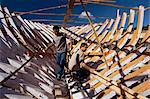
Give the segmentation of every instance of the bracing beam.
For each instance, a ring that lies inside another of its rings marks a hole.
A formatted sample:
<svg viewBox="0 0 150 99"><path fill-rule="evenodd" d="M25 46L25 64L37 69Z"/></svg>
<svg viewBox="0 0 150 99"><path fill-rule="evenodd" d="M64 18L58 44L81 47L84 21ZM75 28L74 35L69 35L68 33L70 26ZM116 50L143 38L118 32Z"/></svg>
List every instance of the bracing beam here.
<svg viewBox="0 0 150 99"><path fill-rule="evenodd" d="M71 15L74 4L75 0L68 0L68 5L67 9L66 14L64 17L64 20L63 27L67 26L66 25L66 21L67 23L70 15Z"/></svg>

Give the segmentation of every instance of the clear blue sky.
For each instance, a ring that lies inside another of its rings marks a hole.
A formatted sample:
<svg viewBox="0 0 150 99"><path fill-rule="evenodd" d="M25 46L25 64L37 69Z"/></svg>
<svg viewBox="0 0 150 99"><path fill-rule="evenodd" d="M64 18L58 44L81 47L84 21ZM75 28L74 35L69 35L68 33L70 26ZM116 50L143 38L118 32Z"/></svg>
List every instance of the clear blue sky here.
<svg viewBox="0 0 150 99"><path fill-rule="evenodd" d="M67 0L0 0L2 6L7 6L11 12L16 11L26 11L35 10L40 8L44 8L54 6L60 5L67 4ZM92 20L95 22L105 22L103 21L107 18L115 18L116 16L116 12L117 8L116 8L105 6L94 4L89 4L87 5L87 9L93 16L106 17L104 18L97 18ZM112 3L112 4L124 6L131 7L139 7L137 6L142 5L146 8L150 6L150 0L116 0L116 2ZM59 20L63 20L63 16L47 16L29 15L24 15L21 17L28 19L42 19ZM89 22L85 19L81 19L76 16L73 17L70 17L70 19L75 20L75 22L71 22L68 24L78 25L82 24L78 22ZM146 10L148 11L145 11L144 21L144 25L146 25L150 24L150 10ZM52 10L44 11L44 13L66 13L66 8L60 8L62 9L58 9ZM83 10L81 6L75 6L73 10L74 15L75 14L79 14L83 12ZM121 9L121 13L125 12L129 12L129 9ZM137 18L135 18L135 21L137 21Z"/></svg>

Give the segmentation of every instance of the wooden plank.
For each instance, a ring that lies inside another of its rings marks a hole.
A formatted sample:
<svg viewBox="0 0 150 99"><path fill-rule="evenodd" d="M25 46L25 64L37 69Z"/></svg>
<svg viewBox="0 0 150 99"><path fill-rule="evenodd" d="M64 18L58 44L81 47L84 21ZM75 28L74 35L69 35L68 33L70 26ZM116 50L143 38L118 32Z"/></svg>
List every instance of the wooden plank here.
<svg viewBox="0 0 150 99"><path fill-rule="evenodd" d="M139 38L138 36L140 32L136 32L137 30L140 31L141 31L141 25L139 30L138 29L135 31L134 32L132 36L133 37L127 45L127 46L130 46L128 47L126 48L130 51L132 48L131 46L130 48L131 44L132 46L136 46L135 45L137 42ZM143 13L144 9L143 11L144 8L143 8L139 10L141 11L141 13L139 13L139 17L137 18L142 20L139 21L139 25L141 23L142 25L143 21L141 18L143 18L144 11ZM118 54L120 58L122 58L127 54L125 53L120 51ZM122 41L120 41L119 43L118 41L117 47L121 48L120 47L122 48L123 46L123 44L121 44ZM120 46L119 47L120 44L122 45ZM107 60L107 55L106 58ZM128 38L124 38L126 39ZM112 54L108 54L110 55ZM128 36L128 35L127 34L127 36ZM126 40L126 41L127 41L128 40ZM125 43L124 42L124 44L125 44ZM114 53L114 55L115 55L115 54ZM112 57L113 56L111 56L111 57Z"/></svg>
<svg viewBox="0 0 150 99"><path fill-rule="evenodd" d="M95 71L86 65L84 65L82 66L91 72L97 75L97 79L98 79L104 84L108 86L110 86L110 88L118 94L121 95L121 93L120 86L118 89L118 84L115 82L110 80L110 78L102 76L101 74ZM128 88L121 84L122 89L125 91L125 95L129 98L134 98L135 96L134 97L135 92L132 90ZM139 98L145 98L146 99L146 97L144 97L138 94L136 97Z"/></svg>
<svg viewBox="0 0 150 99"><path fill-rule="evenodd" d="M133 16L135 14L130 15ZM132 21L134 20L129 19ZM131 25L130 27L132 27ZM132 12L133 12L133 11L132 10ZM133 18L132 17L132 19L133 19ZM128 30L129 30L129 29L128 28Z"/></svg>
<svg viewBox="0 0 150 99"><path fill-rule="evenodd" d="M1 19L2 25L7 33L7 36L8 34L13 41L14 39L14 41L19 47L19 44L17 40L8 28L8 26L5 19ZM4 14L2 12L1 13L2 9L0 5L0 11L1 9L0 13L0 17L3 18L4 18Z"/></svg>
<svg viewBox="0 0 150 99"><path fill-rule="evenodd" d="M124 77L124 80L127 80L132 78L144 72L145 71L150 69L150 64L142 66L140 68L131 73L130 73Z"/></svg>
<svg viewBox="0 0 150 99"><path fill-rule="evenodd" d="M72 48L71 53L76 52L74 51L78 51L76 50L79 49L81 43L85 42L85 40L81 40L81 41L77 43L73 49ZM87 39L93 35L94 35L94 33L92 31L88 33L85 37ZM103 26L107 26L104 24L106 24L108 20L106 20L103 24L102 26L105 25ZM96 31L97 31L99 27L95 27ZM102 27L102 28L103 28L104 27ZM100 27L100 29L101 29L101 28ZM94 37L95 36L93 36L93 37Z"/></svg>
<svg viewBox="0 0 150 99"><path fill-rule="evenodd" d="M54 86L55 91L54 94L55 92L55 97L57 97L57 95L62 95L62 93L60 87L61 86L55 85Z"/></svg>
<svg viewBox="0 0 150 99"><path fill-rule="evenodd" d="M17 16L17 17L16 21L20 21L15 23L20 25L19 26L18 29L21 35L26 42L27 43L26 47L27 45L30 49L34 50L32 49L37 50L37 46L38 46L36 42L32 39L30 38L33 38L33 34L32 36L33 32L32 34L31 31L29 28L24 22L20 16ZM12 32L13 32L13 31L12 30ZM15 34L14 33L14 35L15 35ZM16 35L17 37L17 34ZM24 45L25 45L25 44L24 43ZM35 47L35 45L36 45L36 46Z"/></svg>
<svg viewBox="0 0 150 99"><path fill-rule="evenodd" d="M21 39L24 44L26 44L26 43L23 38L20 34L17 27L16 26L12 18L10 17L8 19L14 30L17 34L20 39ZM7 8L8 7L4 7L4 10L6 14L7 12L6 17L10 16L12 16Z"/></svg>
<svg viewBox="0 0 150 99"><path fill-rule="evenodd" d="M127 15L128 14L124 12L122 18L119 29L120 30L116 30L116 33L113 38L112 36L109 44L113 43L113 42L118 40L118 38L120 38L123 32L125 26Z"/></svg>
<svg viewBox="0 0 150 99"><path fill-rule="evenodd" d="M148 80L144 82L139 85L138 85L132 89L138 93L144 92L146 90L150 88L150 79L148 79Z"/></svg>
<svg viewBox="0 0 150 99"><path fill-rule="evenodd" d="M36 24L31 21L28 21L36 28L33 30L38 41L42 41L41 42L44 47L46 47L48 43L44 40L46 39L43 39L43 36L41 32L44 32L42 31L41 30Z"/></svg>
<svg viewBox="0 0 150 99"><path fill-rule="evenodd" d="M119 15L116 19L111 31L109 32L101 42L102 43L110 41L110 40L114 34L117 29L118 25L119 25L120 17Z"/></svg>
<svg viewBox="0 0 150 99"><path fill-rule="evenodd" d="M146 39L150 38L150 28L145 32L147 33L143 33L146 35L144 35L142 40L141 43L143 43Z"/></svg>
<svg viewBox="0 0 150 99"><path fill-rule="evenodd" d="M112 66L110 70L106 69L105 69L100 72L99 73L103 75L104 73L106 77L108 75L110 74L109 71L113 72L112 69L113 71L112 67L115 71L117 68L115 70L115 67L114 66L116 65L117 66L118 63L117 62L112 65ZM94 77L87 82L89 83L84 83L84 85L90 83L95 80L96 80ZM112 78L114 76L111 76L115 73L117 73L115 75L119 74L119 70L116 72L113 73L108 77ZM124 67L123 68L124 71L126 67L127 69L127 65L128 66L132 66L133 64L129 64L127 61L128 64ZM133 54L132 54L128 56L127 55L125 59L129 61L130 62L129 60L128 60L129 56L133 56ZM100 86L100 82L99 84L95 85L96 87L93 87L91 90L96 88L98 86ZM120 63L121 63L126 60L122 59L121 58ZM140 60L133 61L133 63L136 64L134 62L140 62ZM146 57L144 56L143 54L142 58ZM124 65L122 64L121 64L122 66ZM138 59L139 59L139 58L138 57ZM130 67L128 67L128 68L129 68ZM107 74L107 75L106 76L106 74Z"/></svg>
<svg viewBox="0 0 150 99"><path fill-rule="evenodd" d="M134 65L134 64L137 64L139 62L144 59L145 56L142 56L139 58L133 61L133 62L130 62L126 65L121 68L122 69L122 71L125 71L125 69L127 69ZM117 70L113 72L113 71L110 70L112 72L111 74L108 74L109 71L105 72L105 74L107 74L107 75L104 75L104 76L110 75L108 76L109 78L114 79L113 77L117 76L118 74L120 74L120 69ZM100 82L95 85L95 86L91 87L91 90L95 89L96 87L100 86L101 84ZM129 72L130 70L128 71ZM100 74L101 74L101 71ZM126 75L126 74L125 74ZM116 78L115 79L116 79Z"/></svg>
<svg viewBox="0 0 150 99"><path fill-rule="evenodd" d="M97 32L98 37L102 32L109 22L109 20L107 18L106 21L105 21ZM97 40L96 39L96 38L93 34L89 39L93 41Z"/></svg>
<svg viewBox="0 0 150 99"><path fill-rule="evenodd" d="M24 21L29 25L27 26L32 27L31 30L31 31L34 36L33 38L31 35L31 37L35 43L35 45L43 49L44 49L46 45L44 46L39 38L38 33L38 32L35 28L29 21L25 20ZM44 41L44 43L45 43L45 42Z"/></svg>
<svg viewBox="0 0 150 99"><path fill-rule="evenodd" d="M109 20L106 20L102 25L98 31L97 30L98 36L100 36L100 35L108 23ZM87 48L87 52L89 52L93 49L95 48L93 46L97 45L93 43ZM89 38L91 41L95 41L96 39L95 35L93 35ZM92 49L91 50L91 48L92 48Z"/></svg>
<svg viewBox="0 0 150 99"><path fill-rule="evenodd" d="M47 37L50 43L50 40L52 42L53 41L52 38L54 37L54 33L47 28L43 25L39 23L33 23L37 25L37 27L41 28L44 32L40 32Z"/></svg>
<svg viewBox="0 0 150 99"><path fill-rule="evenodd" d="M25 95L21 95L9 94L5 94L6 97L10 99L35 99L30 96Z"/></svg>
<svg viewBox="0 0 150 99"><path fill-rule="evenodd" d="M125 33L126 34L121 36L123 36L119 41L117 45L117 47L122 48L124 46L128 39L127 39L129 36L128 32L131 32L133 25L132 23L134 22L134 18L135 12L134 10L130 10L130 15L128 25L128 27ZM97 49L96 47L94 51L97 50L98 46ZM103 38L100 38L101 41ZM108 52L111 53L112 53L112 51ZM108 31L107 28L106 31ZM104 35L103 37L105 37ZM106 34L105 33L105 35L106 35ZM105 52L105 51L104 50L104 52Z"/></svg>

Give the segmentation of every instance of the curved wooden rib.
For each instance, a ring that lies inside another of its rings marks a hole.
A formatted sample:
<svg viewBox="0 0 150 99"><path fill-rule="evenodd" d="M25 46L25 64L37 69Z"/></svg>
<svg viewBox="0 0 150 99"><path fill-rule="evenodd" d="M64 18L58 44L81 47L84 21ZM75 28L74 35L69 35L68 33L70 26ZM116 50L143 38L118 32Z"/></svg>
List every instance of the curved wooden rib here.
<svg viewBox="0 0 150 99"><path fill-rule="evenodd" d="M77 43L73 49L72 48L71 53L76 52L74 51L78 51L76 50L79 49L81 43L85 42L85 40L81 40L81 41ZM93 35L94 35L92 32L92 31L88 33L85 37L86 39L92 36ZM96 27L96 30L98 30L98 27ZM104 23L106 22L104 22L103 25L106 25Z"/></svg>
<svg viewBox="0 0 150 99"><path fill-rule="evenodd" d="M119 15L116 19L111 31L109 32L101 42L104 43L104 42L108 42L112 37L116 31L120 20L120 16Z"/></svg>
<svg viewBox="0 0 150 99"><path fill-rule="evenodd" d="M88 82L88 83L93 80L95 80L95 78L93 78L89 81ZM127 30L132 30L128 28ZM136 35L137 35L137 33L133 33ZM133 17L133 14L130 15ZM130 21L132 21L131 18ZM107 71L106 68L105 71ZM126 59L128 59L127 57ZM132 10L132 12L133 12L133 11ZM141 13L141 15L142 15L142 14ZM142 23L142 20L141 21ZM131 26L130 25L130 27L131 27ZM121 63L121 62L120 61L120 63Z"/></svg>
<svg viewBox="0 0 150 99"><path fill-rule="evenodd" d="M8 24L7 26L6 21L5 19L1 19L2 25L7 33L7 36L8 34L11 38L12 39L14 40L17 45L19 45L18 41L16 40L14 36L10 31L8 28ZM0 11L1 9L0 13L0 17L3 18L4 18L4 14L2 12L1 13L2 9L0 5Z"/></svg>

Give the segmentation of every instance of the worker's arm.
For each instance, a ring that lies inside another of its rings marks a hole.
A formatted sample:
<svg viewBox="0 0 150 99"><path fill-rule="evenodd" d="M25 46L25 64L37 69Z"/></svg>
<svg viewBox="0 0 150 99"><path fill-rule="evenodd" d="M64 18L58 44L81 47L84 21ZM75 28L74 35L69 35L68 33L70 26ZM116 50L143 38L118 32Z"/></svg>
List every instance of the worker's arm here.
<svg viewBox="0 0 150 99"><path fill-rule="evenodd" d="M79 53L78 55L77 53L76 60L77 65L80 65L79 57Z"/></svg>
<svg viewBox="0 0 150 99"><path fill-rule="evenodd" d="M54 54L54 52L50 53L47 52L48 49L54 46L54 43L49 43L51 44L48 44L47 48L44 50L43 51L41 50L37 52L33 52L29 51L26 53L30 56L34 56L32 55L36 56L39 56L40 55L44 56L48 54Z"/></svg>
<svg viewBox="0 0 150 99"><path fill-rule="evenodd" d="M40 55L45 56L46 54L46 53L42 51L34 52L29 51L28 50L27 55L32 56L39 56Z"/></svg>
<svg viewBox="0 0 150 99"><path fill-rule="evenodd" d="M85 65L84 60L83 58L83 60L79 60L79 54L77 54L76 61L77 63L80 67L81 69L84 63Z"/></svg>
<svg viewBox="0 0 150 99"><path fill-rule="evenodd" d="M84 55L87 56L102 56L102 53L100 52L85 52Z"/></svg>
<svg viewBox="0 0 150 99"><path fill-rule="evenodd" d="M49 43L47 48L55 46L54 43L50 43L50 45Z"/></svg>

